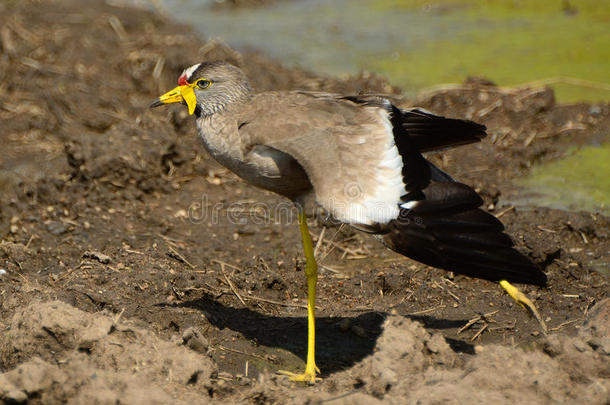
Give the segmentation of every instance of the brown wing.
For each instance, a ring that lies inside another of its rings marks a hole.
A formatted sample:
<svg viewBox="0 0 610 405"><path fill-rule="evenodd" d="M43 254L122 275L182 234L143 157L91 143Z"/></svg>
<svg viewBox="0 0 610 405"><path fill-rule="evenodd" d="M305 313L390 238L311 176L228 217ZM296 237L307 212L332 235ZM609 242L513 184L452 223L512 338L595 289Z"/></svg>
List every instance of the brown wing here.
<svg viewBox="0 0 610 405"><path fill-rule="evenodd" d="M364 105L330 95L296 92L292 93L264 93L257 96L246 110L239 117L240 134L245 154L256 145L264 145L292 156L305 170L314 189L317 202L339 220L352 224L363 224L386 223L398 216L400 197L406 193L402 181L402 160L396 147L388 111L378 106Z"/></svg>

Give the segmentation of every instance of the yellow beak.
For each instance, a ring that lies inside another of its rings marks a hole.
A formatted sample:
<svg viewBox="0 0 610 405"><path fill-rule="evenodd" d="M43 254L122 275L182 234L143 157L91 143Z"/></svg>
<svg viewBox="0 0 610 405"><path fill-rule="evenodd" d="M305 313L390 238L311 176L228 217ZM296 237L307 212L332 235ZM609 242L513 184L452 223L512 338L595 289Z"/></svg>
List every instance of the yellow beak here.
<svg viewBox="0 0 610 405"><path fill-rule="evenodd" d="M184 102L187 104L189 113L191 116L194 112L197 104L195 94L193 88L195 85L188 84L186 85L182 85L175 88L162 95L150 105L151 108L161 106L167 104L180 102Z"/></svg>

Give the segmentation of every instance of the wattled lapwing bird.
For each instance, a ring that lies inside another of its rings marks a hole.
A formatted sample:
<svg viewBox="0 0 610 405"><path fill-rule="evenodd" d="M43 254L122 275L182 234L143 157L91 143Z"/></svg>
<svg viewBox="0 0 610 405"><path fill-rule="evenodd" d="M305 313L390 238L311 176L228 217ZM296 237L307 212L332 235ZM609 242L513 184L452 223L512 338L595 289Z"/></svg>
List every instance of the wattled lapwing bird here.
<svg viewBox="0 0 610 405"><path fill-rule="evenodd" d="M472 188L455 180L423 157L421 153L477 142L486 136L485 127L471 121L445 118L419 109L400 109L384 98L376 96L350 96L299 91L253 93L244 72L232 65L219 61L196 64L186 69L178 79L178 87L159 97L150 107L179 102L186 104L189 114L195 114L199 136L208 152L220 163L248 182L291 199L298 208L298 218L306 262L305 272L308 289L308 347L305 373L301 374L284 373L296 381L315 382L318 370L315 360L315 304L317 268L305 212L306 201L312 199L335 218L358 229L375 235L390 249L428 265L473 277L499 282L510 295L540 318L533 304L509 282L544 285L547 277L534 263L514 249L512 241L497 218L479 208L484 202Z"/></svg>

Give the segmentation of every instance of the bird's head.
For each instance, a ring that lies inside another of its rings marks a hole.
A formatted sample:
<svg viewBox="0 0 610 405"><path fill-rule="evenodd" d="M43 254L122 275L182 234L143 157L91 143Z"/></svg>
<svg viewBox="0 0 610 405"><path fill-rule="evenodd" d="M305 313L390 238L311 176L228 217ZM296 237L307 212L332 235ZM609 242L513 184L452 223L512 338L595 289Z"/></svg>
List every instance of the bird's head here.
<svg viewBox="0 0 610 405"><path fill-rule="evenodd" d="M249 97L251 90L245 75L239 68L225 62L215 61L217 62L205 62L191 66L183 71L178 80L178 86L161 96L149 106L156 107L171 103L182 102L188 106L189 115L197 112L198 116L209 116L223 109L232 103L245 100Z"/></svg>

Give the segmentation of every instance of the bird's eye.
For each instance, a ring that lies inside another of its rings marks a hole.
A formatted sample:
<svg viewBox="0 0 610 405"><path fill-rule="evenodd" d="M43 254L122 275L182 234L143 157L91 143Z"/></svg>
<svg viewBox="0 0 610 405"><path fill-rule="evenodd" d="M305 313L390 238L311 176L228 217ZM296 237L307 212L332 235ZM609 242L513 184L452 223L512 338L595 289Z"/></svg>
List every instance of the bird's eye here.
<svg viewBox="0 0 610 405"><path fill-rule="evenodd" d="M209 80L205 79L201 79L196 82L197 86L201 89L205 89L211 86L212 82Z"/></svg>

